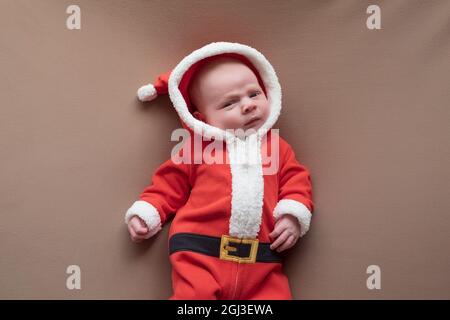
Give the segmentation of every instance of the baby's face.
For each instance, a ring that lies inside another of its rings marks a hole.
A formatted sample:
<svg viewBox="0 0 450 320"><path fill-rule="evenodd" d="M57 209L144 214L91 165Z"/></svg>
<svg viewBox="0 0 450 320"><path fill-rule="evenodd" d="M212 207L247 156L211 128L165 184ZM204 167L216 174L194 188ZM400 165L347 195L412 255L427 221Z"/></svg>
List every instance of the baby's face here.
<svg viewBox="0 0 450 320"><path fill-rule="evenodd" d="M194 112L194 116L198 119L223 130L230 129L257 130L264 124L270 113L270 108L268 100L259 84L256 76L246 65L236 60L228 58L222 58L212 62L203 68L196 77L191 86L190 95L192 101L198 111Z"/></svg>

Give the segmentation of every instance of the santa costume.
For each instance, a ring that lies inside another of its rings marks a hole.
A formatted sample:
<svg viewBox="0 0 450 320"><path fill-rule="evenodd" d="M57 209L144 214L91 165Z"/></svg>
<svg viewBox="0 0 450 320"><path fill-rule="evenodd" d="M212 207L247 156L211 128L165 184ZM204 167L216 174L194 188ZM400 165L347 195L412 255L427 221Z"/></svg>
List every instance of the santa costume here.
<svg viewBox="0 0 450 320"><path fill-rule="evenodd" d="M281 215L288 214L295 216L301 225L301 237L309 230L313 206L309 171L297 161L293 150L287 142L270 130L278 118L281 108L281 88L273 67L263 55L252 47L236 43L214 42L190 53L171 71L159 76L155 83L141 87L138 91L140 101L149 101L162 94L168 94L184 128L194 136L202 138L200 153L213 141L222 143L225 151L223 163L180 163L172 158L163 163L154 173L151 184L144 189L138 200L127 211L125 217L126 224L135 214L145 221L152 235L158 232L165 222L173 218L170 228L168 245L172 270L173 299L292 299L288 280L282 269L282 259L276 251L271 250L269 234L273 231L276 221ZM196 71L206 62L220 56L231 56L240 60L253 70L269 101L270 113L266 121L254 134L242 137L200 121L193 116L187 88ZM277 153L277 170L269 174L264 174L265 160L272 151ZM193 147L181 150L179 156L188 154L194 158L200 149ZM251 162L249 156L253 151L256 155ZM193 145L193 138L188 143Z"/></svg>

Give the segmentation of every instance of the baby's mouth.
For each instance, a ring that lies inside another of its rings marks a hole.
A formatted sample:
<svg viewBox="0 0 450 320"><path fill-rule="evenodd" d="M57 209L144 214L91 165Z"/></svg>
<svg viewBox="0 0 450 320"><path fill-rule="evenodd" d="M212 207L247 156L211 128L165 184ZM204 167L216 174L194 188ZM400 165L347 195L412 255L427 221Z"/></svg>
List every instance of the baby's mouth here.
<svg viewBox="0 0 450 320"><path fill-rule="evenodd" d="M253 126L255 124L260 120L259 118L255 118L251 120L244 124L245 127Z"/></svg>

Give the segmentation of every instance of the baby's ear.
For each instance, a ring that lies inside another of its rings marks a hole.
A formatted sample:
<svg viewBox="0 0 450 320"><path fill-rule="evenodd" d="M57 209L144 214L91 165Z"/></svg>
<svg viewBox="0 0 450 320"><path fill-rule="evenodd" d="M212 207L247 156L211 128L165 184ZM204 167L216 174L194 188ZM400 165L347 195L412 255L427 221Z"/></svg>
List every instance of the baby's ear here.
<svg viewBox="0 0 450 320"><path fill-rule="evenodd" d="M204 122L206 119L204 115L200 112L198 111L194 111L193 114L194 117L199 120Z"/></svg>

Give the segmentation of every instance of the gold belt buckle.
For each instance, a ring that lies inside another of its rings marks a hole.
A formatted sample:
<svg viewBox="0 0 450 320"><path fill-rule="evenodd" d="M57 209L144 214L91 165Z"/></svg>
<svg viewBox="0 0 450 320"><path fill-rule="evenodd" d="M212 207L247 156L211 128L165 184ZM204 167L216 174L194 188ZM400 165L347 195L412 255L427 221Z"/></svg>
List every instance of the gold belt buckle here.
<svg viewBox="0 0 450 320"><path fill-rule="evenodd" d="M255 263L256 259L257 251L259 242L258 239L242 239L229 236L223 234L221 238L220 253L220 259L238 262L239 263ZM233 243L241 244L239 243L247 244L251 244L250 255L247 257L241 257L230 255L229 256L229 252L237 251L237 248L232 246L232 242Z"/></svg>

